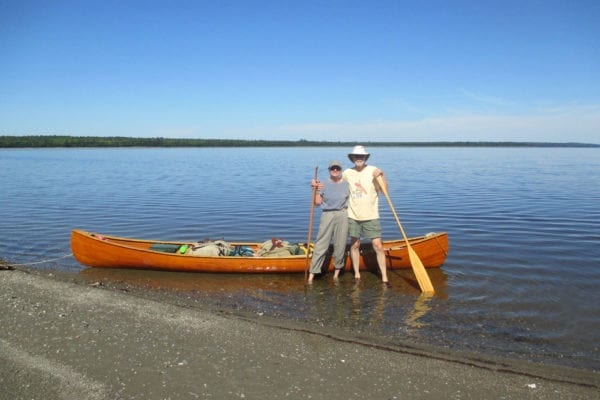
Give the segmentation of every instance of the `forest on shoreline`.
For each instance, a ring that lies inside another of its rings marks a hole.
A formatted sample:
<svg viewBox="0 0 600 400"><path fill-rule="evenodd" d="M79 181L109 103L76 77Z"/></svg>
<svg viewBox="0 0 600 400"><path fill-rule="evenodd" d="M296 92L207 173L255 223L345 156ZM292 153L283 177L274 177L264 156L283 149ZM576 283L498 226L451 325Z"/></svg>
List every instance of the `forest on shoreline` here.
<svg viewBox="0 0 600 400"><path fill-rule="evenodd" d="M142 138L113 136L109 137L87 136L32 135L31 135L29 136L0 136L0 148L91 148L114 147L311 147L354 146L358 142L328 141L313 141L301 139L296 141L280 140L257 140L196 138ZM600 144L578 143L571 142L565 143L531 142L488 142L482 141L474 142L464 141L450 142L442 141L440 142L361 142L361 144L371 147L600 147Z"/></svg>

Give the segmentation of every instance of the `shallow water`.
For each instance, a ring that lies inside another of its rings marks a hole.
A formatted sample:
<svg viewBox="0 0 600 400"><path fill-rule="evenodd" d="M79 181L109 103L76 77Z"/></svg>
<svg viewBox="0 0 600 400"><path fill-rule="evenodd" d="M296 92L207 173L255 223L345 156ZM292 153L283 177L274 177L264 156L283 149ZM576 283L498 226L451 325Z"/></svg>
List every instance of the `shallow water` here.
<svg viewBox="0 0 600 400"><path fill-rule="evenodd" d="M242 276L86 269L70 257L69 234L73 227L121 236L195 241L207 237L235 240L263 241L274 236L293 241L306 241L311 192L308 184L318 164L320 178L325 178L327 162L334 157L346 163L346 148L146 149L34 149L0 150L0 257L10 262L80 274L88 279L112 279L142 286L176 290L211 299L226 306L346 329L357 334L381 336L391 341L411 338L441 346L591 369L600 369L600 354L596 340L600 325L600 262L600 156L598 149L544 148L372 148L370 163L384 169L390 185L390 195L407 234L414 236L433 231L448 231L451 249L446 263L440 270L429 270L437 293L430 299L421 297L410 271L391 272L391 288L383 287L376 276L367 274L358 286L346 274L336 286L328 275L307 289L301 275ZM384 237L401 237L385 201L380 204Z"/></svg>

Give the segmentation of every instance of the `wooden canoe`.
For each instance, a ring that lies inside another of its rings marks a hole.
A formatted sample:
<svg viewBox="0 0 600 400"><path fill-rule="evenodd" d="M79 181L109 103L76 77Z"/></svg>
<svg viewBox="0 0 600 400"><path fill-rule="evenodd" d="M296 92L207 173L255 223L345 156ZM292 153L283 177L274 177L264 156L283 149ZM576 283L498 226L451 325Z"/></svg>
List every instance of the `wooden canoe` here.
<svg viewBox="0 0 600 400"><path fill-rule="evenodd" d="M146 269L174 271L222 273L297 273L305 271L306 254L280 257L208 256L198 256L152 250L151 248L167 245L183 246L186 242L146 240L117 237L73 229L71 235L71 247L74 256L81 264L92 267ZM439 232L417 237L409 238L412 247L419 256L426 268L439 268L445 261L449 248L447 232ZM412 268L404 239L384 241L388 269ZM361 244L360 268L377 270L376 258L370 243ZM258 251L261 243L231 243L232 246L246 246ZM350 256L346 256L346 269L351 270ZM329 269L334 269L329 256L325 262Z"/></svg>

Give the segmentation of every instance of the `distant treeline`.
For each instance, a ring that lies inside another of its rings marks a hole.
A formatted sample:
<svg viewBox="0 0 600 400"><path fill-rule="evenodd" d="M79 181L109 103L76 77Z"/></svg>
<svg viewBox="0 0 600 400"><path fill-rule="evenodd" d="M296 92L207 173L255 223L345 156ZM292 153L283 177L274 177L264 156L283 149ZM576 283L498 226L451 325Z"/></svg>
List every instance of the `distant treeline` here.
<svg viewBox="0 0 600 400"><path fill-rule="evenodd" d="M60 136L54 135L32 135L30 136L0 136L0 148L68 148L91 147L309 147L354 146L358 142L311 141L302 139L296 141L274 140L209 139L146 138L117 137ZM600 147L600 144L571 143L517 142L463 142L361 142L360 144L373 147L393 146L398 147Z"/></svg>

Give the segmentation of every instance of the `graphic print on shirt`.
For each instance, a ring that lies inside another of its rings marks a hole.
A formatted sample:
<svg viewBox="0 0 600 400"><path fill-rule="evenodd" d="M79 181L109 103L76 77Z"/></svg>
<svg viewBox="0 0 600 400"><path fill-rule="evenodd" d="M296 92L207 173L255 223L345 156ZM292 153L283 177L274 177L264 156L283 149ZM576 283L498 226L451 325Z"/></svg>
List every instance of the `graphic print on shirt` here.
<svg viewBox="0 0 600 400"><path fill-rule="evenodd" d="M363 196L367 194L367 191L365 187L359 181L354 183L355 189L354 187L351 193L353 199L359 199L363 197Z"/></svg>

